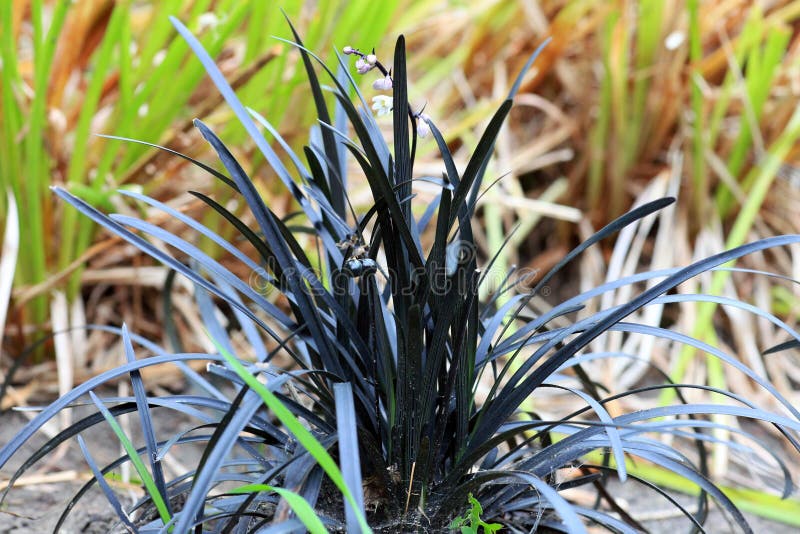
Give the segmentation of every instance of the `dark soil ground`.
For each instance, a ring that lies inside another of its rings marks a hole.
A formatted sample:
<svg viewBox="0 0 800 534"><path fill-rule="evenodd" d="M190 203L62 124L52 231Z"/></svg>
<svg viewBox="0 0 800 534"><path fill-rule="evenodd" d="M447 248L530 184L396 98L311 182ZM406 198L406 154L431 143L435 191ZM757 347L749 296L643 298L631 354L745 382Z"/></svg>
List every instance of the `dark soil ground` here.
<svg viewBox="0 0 800 534"><path fill-rule="evenodd" d="M74 441L62 458L49 467L47 474L66 473L68 481L40 483L13 488L0 509L0 534L27 534L51 532L62 511L84 482L89 469ZM690 531L690 523L662 498L642 493L636 485L612 483L610 490L614 496L628 504L628 509L653 533L673 534ZM120 526L113 511L100 490L95 487L76 505L60 532L77 534L90 533L125 532ZM104 425L100 428L84 432L84 437L96 461L102 466L119 456L117 441L112 432ZM0 445L5 444L28 420L22 415L13 411L0 415ZM46 441L43 435L37 435L18 454L9 466L0 471L0 478L7 480L15 468L39 446ZM714 534L741 532L729 523L712 502L712 513L706 525L707 531ZM791 532L790 527L746 514L755 533L776 533ZM155 417L157 424L156 432L161 437L169 435L184 422ZM199 458L199 450L181 452L181 462L188 467ZM690 510L694 508L694 498L679 494L673 495ZM136 497L132 492L127 494L123 491L119 497L123 505L130 505ZM34 466L32 473L37 472L47 463L47 459Z"/></svg>

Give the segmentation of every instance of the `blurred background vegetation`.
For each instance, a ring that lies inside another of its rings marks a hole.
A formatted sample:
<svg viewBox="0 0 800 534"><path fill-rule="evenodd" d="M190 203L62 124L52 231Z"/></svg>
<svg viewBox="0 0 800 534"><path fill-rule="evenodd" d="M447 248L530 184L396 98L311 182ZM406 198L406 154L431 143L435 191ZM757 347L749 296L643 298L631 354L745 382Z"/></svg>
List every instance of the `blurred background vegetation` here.
<svg viewBox="0 0 800 534"><path fill-rule="evenodd" d="M666 194L679 196L678 206L648 231L621 237L583 258L581 267L551 286L552 298L561 298L643 268L666 268L757 238L800 231L800 32L799 1L690 0L686 1L495 0L459 1L286 0L280 3L312 51L334 62L333 47L355 46L388 59L397 34L407 35L411 105L424 108L443 132L462 167L479 131L534 48L547 37L553 38L526 79L499 142L489 176L501 179L483 196L476 231L484 258L493 255L507 237L509 245L494 268L501 274L511 265L547 270L582 238L635 204ZM226 232L186 191L210 192L223 204L232 196L181 159L149 146L99 137L94 134L130 137L164 146L209 163L215 160L190 123L201 116L237 154L275 212L288 216L295 209L240 128L166 17L175 14L197 34L245 103L266 117L296 149L305 145L314 114L297 53L277 38L291 36L277 2L254 0L77 0L0 0L0 223L4 246L0 268L1 370L20 364L11 380L4 374L2 409L47 397L120 362L119 339L105 332L75 329L29 350L32 343L55 331L91 324L122 324L169 347L188 349L205 338L187 285L175 280L169 312L161 304L168 273L128 246L100 232L92 222L56 201L47 188L60 184L106 211L139 211L114 192L120 188L137 188ZM759 350L783 341L769 324L712 306L680 306L650 318L654 323L678 328L723 347L772 380L784 396L799 400L800 368L796 354L761 355ZM795 284L721 271L684 290L735 296L766 308L796 328L798 288ZM721 385L758 402L760 394L748 381L693 353L654 344L635 348L679 381ZM714 471L733 487L757 479L764 491L740 501L763 514L791 516L771 495L769 473L754 474L720 449L714 453ZM800 278L800 250L790 249L750 258L743 266ZM598 369L600 381L612 389L628 388L648 379L646 365ZM418 171L436 177L442 172L434 142L424 142L419 148ZM351 197L362 210L369 191L353 176ZM627 340L609 336L592 349L618 351ZM630 297L608 294L605 306ZM170 227L171 222L153 215L152 222ZM362 80L369 96L372 78Z"/></svg>

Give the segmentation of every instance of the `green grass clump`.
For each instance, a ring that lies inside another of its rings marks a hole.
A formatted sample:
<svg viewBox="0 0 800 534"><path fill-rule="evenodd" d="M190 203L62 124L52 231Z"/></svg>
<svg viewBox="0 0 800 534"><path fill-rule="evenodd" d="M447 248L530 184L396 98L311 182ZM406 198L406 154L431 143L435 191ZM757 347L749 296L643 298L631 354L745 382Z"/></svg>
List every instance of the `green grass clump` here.
<svg viewBox="0 0 800 534"><path fill-rule="evenodd" d="M288 37L279 8L261 0L130 2L76 4L72 2L33 0L28 10L26 2L2 2L0 9L0 110L0 143L4 155L0 160L0 222L7 216L6 191L12 191L23 215L21 229L22 246L15 274L15 297L10 315L31 342L48 332L52 289L66 291L69 303L82 301L82 274L87 262L98 254L90 249L96 238L96 227L72 210L64 210L52 201L50 186L62 186L97 205L112 206L118 187L141 188L164 199L178 193L169 184L177 171L152 146L120 142L96 134L136 138L180 149L191 139L191 118L196 114L216 111L222 99L202 91L203 66L186 59L190 50L168 22L168 15L181 15L213 57L224 53L233 56L235 86L244 99L261 102L265 109L286 109L282 127L308 127L314 113L296 91L303 78L302 69L294 69L273 36ZM351 8L338 15L339 2L326 0L309 9L305 2L293 0L281 4L287 15L299 18L300 13L338 20L333 28L314 23L308 42L325 50L346 35L373 42L381 35L398 8L398 2L350 2ZM244 142L246 132L227 127L224 133ZM229 46L234 39L243 49L241 56ZM255 159L249 171L264 165L263 160Z"/></svg>

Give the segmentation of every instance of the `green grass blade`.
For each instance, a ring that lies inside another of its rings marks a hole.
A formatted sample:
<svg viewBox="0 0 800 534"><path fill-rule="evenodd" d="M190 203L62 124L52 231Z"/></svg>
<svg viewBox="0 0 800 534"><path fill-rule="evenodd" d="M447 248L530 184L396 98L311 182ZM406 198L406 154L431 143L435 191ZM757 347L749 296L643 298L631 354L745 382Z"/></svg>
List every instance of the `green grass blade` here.
<svg viewBox="0 0 800 534"><path fill-rule="evenodd" d="M250 484L235 488L229 493L238 494L245 494L257 492L274 492L281 496L289 505L300 520L311 534L327 534L328 532L324 525L308 502L300 495L287 489L261 484Z"/></svg>
<svg viewBox="0 0 800 534"><path fill-rule="evenodd" d="M171 519L167 506L162 497L153 479L138 454L136 448L124 432L119 424L114 417L94 392L90 391L89 394L92 400L107 422L127 453L146 490L158 512L161 519L166 525Z"/></svg>
<svg viewBox="0 0 800 534"><path fill-rule="evenodd" d="M47 241L44 234L45 204L49 197L49 189L50 161L44 148L44 130L47 123L47 112L48 76L52 62L58 35L65 20L67 9L69 4L65 2L57 3L49 30L45 36L43 25L42 1L38 0L31 3L31 18L34 28L34 95L28 115L27 130L25 137L25 162L24 179L21 174L13 178L25 183L26 217L30 237L29 260L26 271L30 273L28 281L36 283L46 281L46 261ZM46 302L44 298L38 298L33 302L34 320L38 325L42 323L46 315Z"/></svg>
<svg viewBox="0 0 800 534"><path fill-rule="evenodd" d="M705 160L705 138L707 134L705 126L704 99L702 91L702 75L699 69L699 63L702 58L702 38L700 30L699 13L699 0L689 0L688 6L689 14L689 49L692 66L690 79L691 93L690 100L693 113L692 134L692 174L694 221L700 221L704 220L708 203L709 185Z"/></svg>
<svg viewBox="0 0 800 534"><path fill-rule="evenodd" d="M17 139L21 127L22 119L20 107L17 103L17 95L21 88L20 76L15 43L13 39L13 2L0 2L0 57L3 67L0 71L1 78L0 94L2 94L2 108L3 112L0 118L2 125L2 140L5 157L0 158L0 182L3 186L4 191L11 187L14 193L15 198L22 202L21 180L17 178L21 172L22 161ZM0 213L5 214L8 206L1 203L2 209ZM23 251L24 257L28 257L31 251ZM0 195L0 203L4 200Z"/></svg>
<svg viewBox="0 0 800 534"><path fill-rule="evenodd" d="M629 125L625 139L624 164L626 169L633 164L645 139L643 133L649 130L649 126L645 124L647 98L650 87L651 76L644 76L645 72L653 67L658 47L661 42L664 5L664 0L645 0L639 3L639 14L636 31L636 43L635 78L632 99Z"/></svg>

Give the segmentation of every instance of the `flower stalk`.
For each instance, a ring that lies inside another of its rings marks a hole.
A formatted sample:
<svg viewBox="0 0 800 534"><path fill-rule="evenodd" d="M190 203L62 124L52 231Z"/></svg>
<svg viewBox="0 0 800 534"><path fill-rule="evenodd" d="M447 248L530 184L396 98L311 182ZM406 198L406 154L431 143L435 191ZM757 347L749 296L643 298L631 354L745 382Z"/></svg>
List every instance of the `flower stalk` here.
<svg viewBox="0 0 800 534"><path fill-rule="evenodd" d="M345 55L357 55L355 66L358 73L362 75L376 69L383 75L372 83L373 89L380 91L391 91L394 84L390 69L386 68L378 59L373 48L371 53L367 54L352 46L345 46L342 50ZM416 135L421 138L426 138L431 132L428 122L431 118L421 110L414 113L409 102L409 116L415 126ZM377 95L372 98L372 108L378 116L388 115L392 110L392 98L384 95Z"/></svg>

